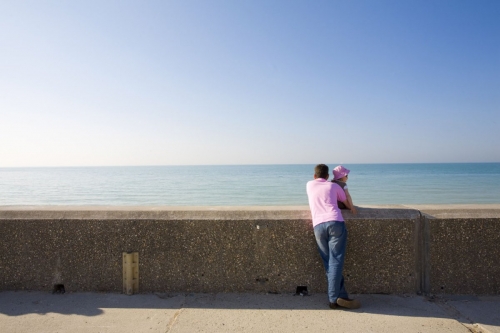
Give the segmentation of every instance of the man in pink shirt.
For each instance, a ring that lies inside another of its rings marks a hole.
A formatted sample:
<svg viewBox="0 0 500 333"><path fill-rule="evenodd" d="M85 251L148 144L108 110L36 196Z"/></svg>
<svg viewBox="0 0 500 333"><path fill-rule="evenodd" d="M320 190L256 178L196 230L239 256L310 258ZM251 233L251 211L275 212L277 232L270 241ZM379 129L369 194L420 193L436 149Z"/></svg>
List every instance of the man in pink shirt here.
<svg viewBox="0 0 500 333"><path fill-rule="evenodd" d="M329 177L329 169L327 165L323 164L319 164L315 167L314 180L308 182L306 187L310 209L311 210L314 232L320 255L323 261L327 276L328 286L329 307L333 309L339 307L343 307L351 309L355 309L361 306L360 302L356 300L350 299L344 285L343 269L347 242L347 232L341 212L338 206L337 201L343 202L347 208L351 209L344 192L338 184L327 181Z"/></svg>

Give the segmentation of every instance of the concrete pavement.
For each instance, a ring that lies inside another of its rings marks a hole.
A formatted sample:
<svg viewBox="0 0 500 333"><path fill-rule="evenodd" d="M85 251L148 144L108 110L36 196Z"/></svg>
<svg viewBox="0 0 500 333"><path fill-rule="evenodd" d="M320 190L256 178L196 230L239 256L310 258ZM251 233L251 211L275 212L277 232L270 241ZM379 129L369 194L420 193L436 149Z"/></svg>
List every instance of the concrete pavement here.
<svg viewBox="0 0 500 333"><path fill-rule="evenodd" d="M141 294L130 296L106 293L76 293L54 294L43 292L0 292L0 333L47 332L121 332L159 332L163 333L200 332L465 332L481 332L500 333L500 296L459 296L427 297L411 295L353 295L364 304L359 310L328 310L325 293L308 296L296 296L289 294Z"/></svg>

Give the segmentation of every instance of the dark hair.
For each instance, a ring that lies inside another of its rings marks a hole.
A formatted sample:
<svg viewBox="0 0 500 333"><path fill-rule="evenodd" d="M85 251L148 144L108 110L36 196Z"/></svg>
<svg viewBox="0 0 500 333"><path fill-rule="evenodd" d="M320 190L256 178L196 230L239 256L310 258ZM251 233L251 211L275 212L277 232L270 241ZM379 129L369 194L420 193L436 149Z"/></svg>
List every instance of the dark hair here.
<svg viewBox="0 0 500 333"><path fill-rule="evenodd" d="M326 180L328 178L329 174L329 168L327 165L323 164L317 164L315 168L315 174L316 178L322 178Z"/></svg>

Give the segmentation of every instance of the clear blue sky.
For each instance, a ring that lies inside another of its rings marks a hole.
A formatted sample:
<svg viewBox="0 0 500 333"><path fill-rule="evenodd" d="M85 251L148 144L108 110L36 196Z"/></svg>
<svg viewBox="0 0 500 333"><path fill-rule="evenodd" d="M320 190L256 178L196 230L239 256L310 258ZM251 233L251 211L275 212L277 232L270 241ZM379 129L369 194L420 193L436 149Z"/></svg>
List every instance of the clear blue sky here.
<svg viewBox="0 0 500 333"><path fill-rule="evenodd" d="M0 167L33 166L236 164L454 162L500 162L500 1L410 1L232 1L207 0L189 1L1 1L0 6Z"/></svg>

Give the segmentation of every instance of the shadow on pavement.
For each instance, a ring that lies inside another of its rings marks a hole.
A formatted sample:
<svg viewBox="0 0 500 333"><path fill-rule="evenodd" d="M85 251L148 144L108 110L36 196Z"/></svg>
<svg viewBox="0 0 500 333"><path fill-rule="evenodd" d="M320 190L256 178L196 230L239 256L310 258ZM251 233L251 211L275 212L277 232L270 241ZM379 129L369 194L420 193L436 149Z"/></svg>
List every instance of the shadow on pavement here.
<svg viewBox="0 0 500 333"><path fill-rule="evenodd" d="M68 315L99 316L107 309L176 309L237 310L310 310L345 311L343 310L329 310L327 304L327 298L325 294L316 294L309 296L295 296L288 294L190 294L171 293L141 294L130 296L121 294L87 293L67 293L62 295L39 292L15 292L0 292L0 313L9 316L19 316L27 314L39 314L56 313ZM408 296L388 295L353 295L362 302L362 308L355 310L346 310L353 313L366 313L390 316L424 317L435 318L451 318L472 323L474 316L481 318L481 323L500 327L500 297L480 298L474 296L430 298L412 295Z"/></svg>

